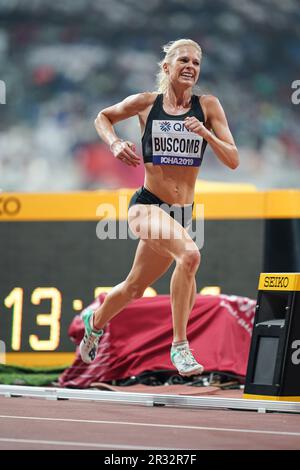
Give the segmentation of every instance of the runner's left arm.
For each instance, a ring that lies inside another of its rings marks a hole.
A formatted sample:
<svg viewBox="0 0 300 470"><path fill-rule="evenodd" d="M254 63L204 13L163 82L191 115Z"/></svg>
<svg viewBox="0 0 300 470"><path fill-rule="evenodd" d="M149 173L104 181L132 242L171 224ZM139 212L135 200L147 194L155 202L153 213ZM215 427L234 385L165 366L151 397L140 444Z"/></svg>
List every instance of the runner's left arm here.
<svg viewBox="0 0 300 470"><path fill-rule="evenodd" d="M207 126L212 130L210 130L202 123L194 117L189 117L185 119L185 126L190 130L202 136L211 146L215 154L223 164L232 169L236 169L239 164L239 157L237 148L230 130L224 110L219 100L215 97L211 95L206 95L201 103L206 113Z"/></svg>

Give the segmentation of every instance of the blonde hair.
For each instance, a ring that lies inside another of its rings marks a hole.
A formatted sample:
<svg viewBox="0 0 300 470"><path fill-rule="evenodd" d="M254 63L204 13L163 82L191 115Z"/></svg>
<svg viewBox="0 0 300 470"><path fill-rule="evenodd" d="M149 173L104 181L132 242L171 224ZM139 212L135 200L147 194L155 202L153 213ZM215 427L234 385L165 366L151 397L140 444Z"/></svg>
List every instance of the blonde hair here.
<svg viewBox="0 0 300 470"><path fill-rule="evenodd" d="M202 52L201 48L198 43L190 39L180 39L178 40L169 42L169 43L163 46L163 51L165 52L165 56L163 60L158 64L160 69L157 75L157 91L160 93L166 93L168 86L168 77L166 73L163 68L164 63L170 63L174 55L176 50L180 47L185 46L191 46L195 47L198 51L200 56L200 62L202 57Z"/></svg>

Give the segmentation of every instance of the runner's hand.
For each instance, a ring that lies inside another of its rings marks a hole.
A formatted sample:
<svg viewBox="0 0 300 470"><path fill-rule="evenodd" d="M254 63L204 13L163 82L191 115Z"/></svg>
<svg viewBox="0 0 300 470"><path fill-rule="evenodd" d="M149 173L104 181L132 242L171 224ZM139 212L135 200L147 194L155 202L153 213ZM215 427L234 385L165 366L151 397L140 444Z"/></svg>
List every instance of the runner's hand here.
<svg viewBox="0 0 300 470"><path fill-rule="evenodd" d="M189 130L197 134L205 139L206 136L208 135L209 131L204 125L203 123L199 121L196 117L192 116L190 116L185 118L184 123L185 127Z"/></svg>
<svg viewBox="0 0 300 470"><path fill-rule="evenodd" d="M129 166L132 166L137 167L140 163L140 157L135 153L136 151L136 145L129 141L124 141L120 139L117 139L110 147L111 151L115 157L116 158Z"/></svg>

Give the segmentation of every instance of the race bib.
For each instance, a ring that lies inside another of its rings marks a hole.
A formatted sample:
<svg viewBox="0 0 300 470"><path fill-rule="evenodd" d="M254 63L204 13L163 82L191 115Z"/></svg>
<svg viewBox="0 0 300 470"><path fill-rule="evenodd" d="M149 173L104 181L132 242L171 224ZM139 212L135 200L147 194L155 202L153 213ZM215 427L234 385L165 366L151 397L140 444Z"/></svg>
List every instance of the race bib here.
<svg viewBox="0 0 300 470"><path fill-rule="evenodd" d="M152 137L153 165L166 165L189 166L200 166L201 162L201 150L203 138L185 128L184 121L166 120L153 120L152 127Z"/></svg>

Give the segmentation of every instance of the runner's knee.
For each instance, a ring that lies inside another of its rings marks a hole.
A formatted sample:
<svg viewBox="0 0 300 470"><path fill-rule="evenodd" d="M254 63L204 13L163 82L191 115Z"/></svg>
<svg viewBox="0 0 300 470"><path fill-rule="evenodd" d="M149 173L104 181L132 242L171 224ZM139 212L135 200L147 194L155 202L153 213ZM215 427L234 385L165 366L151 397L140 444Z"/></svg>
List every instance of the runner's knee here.
<svg viewBox="0 0 300 470"><path fill-rule="evenodd" d="M198 250L194 249L195 250L186 251L181 254L178 259L177 264L189 274L194 274L197 270L200 264L201 258L200 252Z"/></svg>
<svg viewBox="0 0 300 470"><path fill-rule="evenodd" d="M124 284L124 288L126 292L130 299L137 299L142 297L146 288L144 285L141 285L133 279L127 278Z"/></svg>

